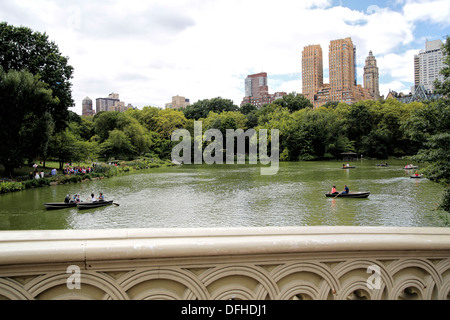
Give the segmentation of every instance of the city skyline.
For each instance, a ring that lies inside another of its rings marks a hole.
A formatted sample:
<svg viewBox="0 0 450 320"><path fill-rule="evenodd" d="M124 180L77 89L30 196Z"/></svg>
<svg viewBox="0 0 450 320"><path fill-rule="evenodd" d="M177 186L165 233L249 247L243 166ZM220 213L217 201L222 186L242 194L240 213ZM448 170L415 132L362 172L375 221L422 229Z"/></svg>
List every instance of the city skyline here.
<svg viewBox="0 0 450 320"><path fill-rule="evenodd" d="M117 0L113 6L104 1L91 2L83 0L69 6L54 0L37 0L29 3L18 0L0 3L0 20L16 26L26 26L35 31L44 32L57 44L62 54L69 57L69 64L74 67L73 98L76 106L70 109L81 115L84 97L101 97L106 92L121 92L124 100L139 108L148 105L164 108L169 98L180 92L189 97L191 103L220 96L232 100L238 106L245 95L245 77L263 71L270 75L268 83L269 92L293 92L302 93L301 54L303 47L313 44L320 44L325 52L330 40L351 37L357 49L356 64L357 83L362 84L365 60L371 50L377 59L380 79L380 94L386 96L389 90L409 92L414 83L414 57L423 49L426 40L443 40L450 34L450 2L442 0L333 1L329 0L308 1L251 1L219 0L212 2L185 0L167 2L156 0L146 2ZM328 59L324 54L323 83L329 83Z"/></svg>

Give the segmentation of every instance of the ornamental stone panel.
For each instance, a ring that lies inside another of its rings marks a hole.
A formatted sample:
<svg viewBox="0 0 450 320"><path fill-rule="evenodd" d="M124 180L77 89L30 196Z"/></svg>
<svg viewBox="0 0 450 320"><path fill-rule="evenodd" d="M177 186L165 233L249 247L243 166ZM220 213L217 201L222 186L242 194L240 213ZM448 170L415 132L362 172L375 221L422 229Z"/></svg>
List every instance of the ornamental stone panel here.
<svg viewBox="0 0 450 320"><path fill-rule="evenodd" d="M448 300L450 296L450 230L445 228L323 227L289 227L283 228L179 229L124 229L116 230L12 231L0 232L0 299L24 300L73 299L118 300L135 299L196 300L334 300L357 299L365 300L400 299Z"/></svg>

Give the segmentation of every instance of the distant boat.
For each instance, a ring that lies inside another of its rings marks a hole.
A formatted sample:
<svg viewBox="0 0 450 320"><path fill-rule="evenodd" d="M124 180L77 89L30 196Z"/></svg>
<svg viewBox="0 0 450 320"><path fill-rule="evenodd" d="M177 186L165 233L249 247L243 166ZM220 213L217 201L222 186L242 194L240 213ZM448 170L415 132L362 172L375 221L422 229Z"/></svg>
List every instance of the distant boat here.
<svg viewBox="0 0 450 320"><path fill-rule="evenodd" d="M62 202L56 202L54 203L45 203L44 205L47 210L55 210L67 208L74 207L78 206L77 205L75 202L68 202L70 203Z"/></svg>
<svg viewBox="0 0 450 320"><path fill-rule="evenodd" d="M78 203L76 204L78 208L78 209L82 210L85 209L96 208L113 204L113 200L109 200L111 201L103 201L85 202Z"/></svg>
<svg viewBox="0 0 450 320"><path fill-rule="evenodd" d="M419 175L415 176L417 175L414 175L410 176L410 178L414 178L418 179L423 178L423 175Z"/></svg>
<svg viewBox="0 0 450 320"><path fill-rule="evenodd" d="M325 196L327 197L331 197L335 198L338 197L357 198L365 198L369 197L370 193L371 192L352 192L344 194L338 193L340 194L330 193L326 193Z"/></svg>
<svg viewBox="0 0 450 320"><path fill-rule="evenodd" d="M387 164L376 164L377 167L389 167L389 165Z"/></svg>
<svg viewBox="0 0 450 320"><path fill-rule="evenodd" d="M349 169L356 168L356 166L343 166L340 168L345 169Z"/></svg>
<svg viewBox="0 0 450 320"><path fill-rule="evenodd" d="M418 166L408 165L402 168L407 170L411 169L418 169Z"/></svg>

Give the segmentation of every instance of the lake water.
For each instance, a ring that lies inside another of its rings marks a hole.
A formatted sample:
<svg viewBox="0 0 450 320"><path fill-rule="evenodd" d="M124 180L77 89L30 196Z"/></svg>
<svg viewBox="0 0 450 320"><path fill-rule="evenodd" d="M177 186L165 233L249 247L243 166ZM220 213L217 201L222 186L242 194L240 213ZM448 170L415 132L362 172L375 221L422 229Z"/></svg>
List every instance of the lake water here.
<svg viewBox="0 0 450 320"><path fill-rule="evenodd" d="M259 166L243 165L190 165L145 170L116 177L83 183L47 187L0 195L0 230L95 229L128 228L240 227L337 225L360 226L397 226L442 227L444 223L436 209L441 200L443 187L426 179L409 179L413 171L402 170L405 161L389 161L390 167L376 167L376 161L353 162L357 169L341 169L342 162L308 162L280 163L278 174L271 176L261 176ZM84 200L92 193L99 194L99 192L120 205L81 211L75 208L52 211L45 210L43 203L63 201L65 195L79 193ZM339 191L347 184L351 191L371 191L368 199L326 198L324 194L330 190L334 183Z"/></svg>

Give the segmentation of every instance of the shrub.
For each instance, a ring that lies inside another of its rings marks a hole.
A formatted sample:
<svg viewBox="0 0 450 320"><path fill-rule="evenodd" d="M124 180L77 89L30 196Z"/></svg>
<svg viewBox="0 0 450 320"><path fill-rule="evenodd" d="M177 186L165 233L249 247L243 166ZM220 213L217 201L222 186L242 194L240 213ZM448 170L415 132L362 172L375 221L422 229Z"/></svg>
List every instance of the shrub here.
<svg viewBox="0 0 450 320"><path fill-rule="evenodd" d="M18 182L1 182L0 185L0 193L5 193L17 191L20 191L24 189L24 185L22 183Z"/></svg>

